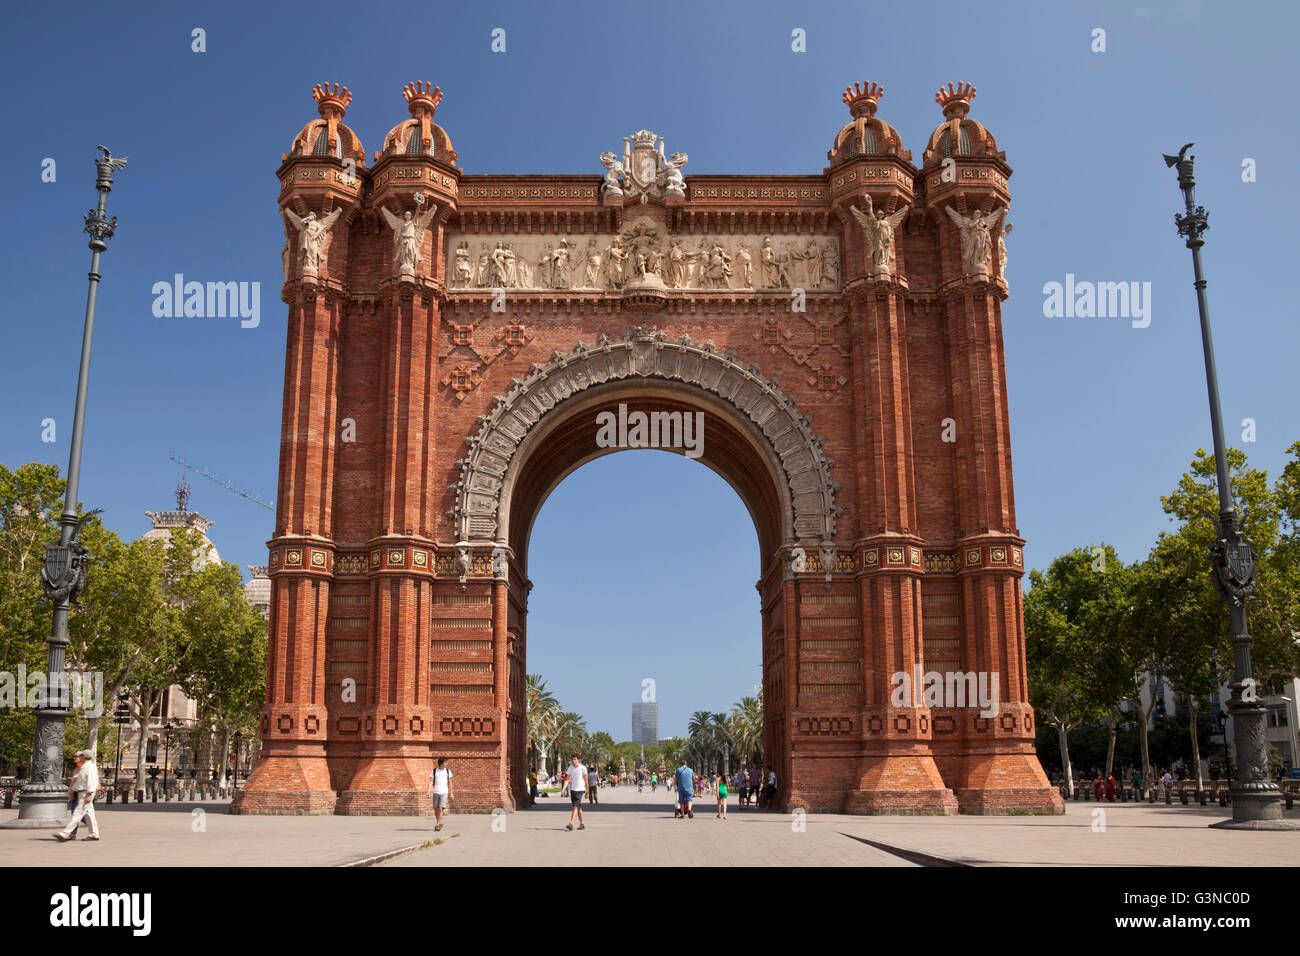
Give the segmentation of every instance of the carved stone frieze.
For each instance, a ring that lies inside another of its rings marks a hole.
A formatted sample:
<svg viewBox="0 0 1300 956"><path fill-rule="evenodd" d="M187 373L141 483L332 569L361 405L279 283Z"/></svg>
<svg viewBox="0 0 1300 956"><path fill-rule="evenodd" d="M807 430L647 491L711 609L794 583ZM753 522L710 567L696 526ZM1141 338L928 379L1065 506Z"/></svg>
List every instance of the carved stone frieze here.
<svg viewBox="0 0 1300 956"><path fill-rule="evenodd" d="M707 292L794 289L834 292L840 287L840 252L836 236L677 236L643 218L616 235L531 235L489 239L456 233L448 238L447 285L450 291L505 289L546 290L617 291L638 280L655 277L668 289Z"/></svg>
<svg viewBox="0 0 1300 956"><path fill-rule="evenodd" d="M719 355L711 341L698 345L685 335L673 341L662 331L635 329L616 341L602 334L593 347L581 342L566 356L557 350L545 365L534 364L524 380L516 379L507 395L497 397L490 412L479 417L480 431L468 439L469 453L461 462L461 476L456 485L457 503L450 513L460 541L500 541L502 532L501 497L513 457L532 428L551 410L570 396L603 383L638 377L693 384L727 401L764 434L771 455L784 474L792 513L786 516L787 535L792 540L832 541L840 508L834 503L839 484L829 477L834 461L822 453L823 440L811 432L810 417L796 410L794 399L780 391L775 380L763 378L757 365L743 365L733 350Z"/></svg>

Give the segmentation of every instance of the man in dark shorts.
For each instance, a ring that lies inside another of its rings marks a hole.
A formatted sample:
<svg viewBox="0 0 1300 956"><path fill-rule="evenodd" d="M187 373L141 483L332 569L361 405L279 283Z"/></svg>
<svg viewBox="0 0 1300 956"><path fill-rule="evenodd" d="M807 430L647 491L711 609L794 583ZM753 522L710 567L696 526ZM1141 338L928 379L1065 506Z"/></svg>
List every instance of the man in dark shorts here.
<svg viewBox="0 0 1300 956"><path fill-rule="evenodd" d="M568 769L568 781L572 808L570 821L565 828L571 831L575 829L574 822L576 818L578 831L585 829L581 807L583 798L587 785L587 778L586 769L581 763L578 755L573 755L571 759L571 765Z"/></svg>
<svg viewBox="0 0 1300 956"><path fill-rule="evenodd" d="M674 775L678 793L678 809L674 817L693 817L692 803L694 790L694 774L687 764L686 758L682 757L681 764Z"/></svg>

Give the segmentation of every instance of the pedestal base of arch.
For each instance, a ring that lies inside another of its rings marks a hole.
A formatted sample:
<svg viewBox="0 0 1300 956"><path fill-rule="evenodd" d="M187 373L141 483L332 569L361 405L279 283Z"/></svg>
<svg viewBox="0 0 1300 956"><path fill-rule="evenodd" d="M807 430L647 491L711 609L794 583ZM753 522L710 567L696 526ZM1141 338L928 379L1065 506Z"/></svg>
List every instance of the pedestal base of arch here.
<svg viewBox="0 0 1300 956"><path fill-rule="evenodd" d="M229 812L239 815L329 815L336 811L337 792L331 787L328 763L323 752L312 754L268 754L257 762L244 786L235 793Z"/></svg>
<svg viewBox="0 0 1300 956"><path fill-rule="evenodd" d="M1031 748L1029 753L981 753L936 757L936 762L943 777L956 797L960 813L976 815L1023 813L1058 815L1065 813L1064 801L1059 792L1051 786Z"/></svg>
<svg viewBox="0 0 1300 956"><path fill-rule="evenodd" d="M951 815L958 812L959 804L952 791L946 787L932 757L920 754L872 755L863 758L857 786L845 796L844 813L868 815L884 814L895 815Z"/></svg>
<svg viewBox="0 0 1300 956"><path fill-rule="evenodd" d="M433 816L432 800L429 794L429 775L435 765L427 754L418 756L406 754L366 755L362 760L347 789L339 794L335 812L344 815L408 815Z"/></svg>

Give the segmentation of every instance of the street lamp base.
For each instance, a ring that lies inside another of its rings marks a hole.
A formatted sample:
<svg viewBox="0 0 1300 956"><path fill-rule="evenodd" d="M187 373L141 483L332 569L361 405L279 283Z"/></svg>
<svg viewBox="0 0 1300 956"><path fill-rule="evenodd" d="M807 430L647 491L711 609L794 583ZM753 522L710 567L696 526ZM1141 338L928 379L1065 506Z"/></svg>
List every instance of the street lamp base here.
<svg viewBox="0 0 1300 956"><path fill-rule="evenodd" d="M1237 830L1286 831L1300 832L1300 822L1294 821L1274 819L1267 819L1263 820L1228 820L1209 825L1211 828Z"/></svg>
<svg viewBox="0 0 1300 956"><path fill-rule="evenodd" d="M0 824L1 829L51 829L64 827L68 820L67 797L67 786L62 784L29 784L20 791L20 812L17 818Z"/></svg>
<svg viewBox="0 0 1300 956"><path fill-rule="evenodd" d="M1233 812L1233 819L1211 824L1213 828L1248 830L1292 830L1300 832L1300 820L1284 820L1282 797L1274 783L1260 784L1248 784L1249 789L1243 791L1234 789L1230 790Z"/></svg>

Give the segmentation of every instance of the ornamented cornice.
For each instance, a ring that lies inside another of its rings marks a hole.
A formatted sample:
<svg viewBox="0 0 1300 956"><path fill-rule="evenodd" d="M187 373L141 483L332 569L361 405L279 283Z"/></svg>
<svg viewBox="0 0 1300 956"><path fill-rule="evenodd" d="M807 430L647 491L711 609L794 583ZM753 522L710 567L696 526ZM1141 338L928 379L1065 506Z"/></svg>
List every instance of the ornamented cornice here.
<svg viewBox="0 0 1300 956"><path fill-rule="evenodd" d="M711 341L695 345L687 335L671 341L663 331L637 328L616 341L602 333L594 347L581 342L567 356L555 351L546 365L533 364L527 378L513 380L509 393L497 397L490 413L479 417L480 431L468 439L469 455L459 461L462 476L456 485L457 504L449 513L461 541L501 540L500 498L514 455L529 432L546 413L572 395L603 383L645 377L696 385L726 400L762 431L785 477L793 513L787 516L787 533L792 540L832 540L840 510L833 500L839 485L829 477L834 460L822 455L823 439L813 434L810 417L796 410L794 398L781 392L775 379L763 379L757 365L742 365L734 349L720 355Z"/></svg>

